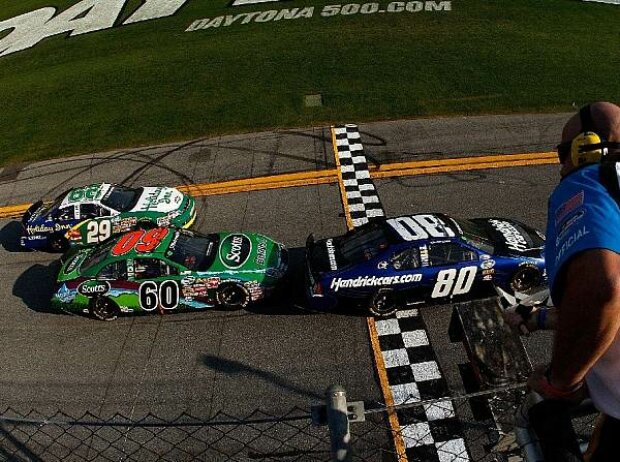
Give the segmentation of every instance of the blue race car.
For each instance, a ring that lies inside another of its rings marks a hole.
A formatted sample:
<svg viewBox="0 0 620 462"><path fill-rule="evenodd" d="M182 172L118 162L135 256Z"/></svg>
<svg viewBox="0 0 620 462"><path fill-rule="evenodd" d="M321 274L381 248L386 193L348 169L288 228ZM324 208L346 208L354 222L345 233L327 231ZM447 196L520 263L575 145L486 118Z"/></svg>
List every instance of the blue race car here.
<svg viewBox="0 0 620 462"><path fill-rule="evenodd" d="M543 251L544 247L544 234L518 221L502 218L455 219L443 214L416 214L388 219L377 219L342 236L315 241L313 235L309 236L306 245L306 284L312 306L326 308L333 307L340 301L351 301L368 309L371 314L380 317L388 316L406 306L421 303L446 302L458 297L473 297L484 294L495 285L513 292L526 292L538 286L546 280Z"/></svg>

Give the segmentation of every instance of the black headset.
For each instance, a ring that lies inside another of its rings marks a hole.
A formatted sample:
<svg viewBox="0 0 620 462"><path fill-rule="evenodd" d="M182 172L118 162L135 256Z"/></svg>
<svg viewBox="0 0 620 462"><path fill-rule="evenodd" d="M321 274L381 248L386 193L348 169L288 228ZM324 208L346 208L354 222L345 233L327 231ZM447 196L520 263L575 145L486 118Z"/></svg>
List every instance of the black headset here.
<svg viewBox="0 0 620 462"><path fill-rule="evenodd" d="M591 113L591 106L588 104L580 109L579 113L581 125L581 132L571 140L557 145L557 150L560 163L563 163L569 155L574 166L579 166L590 163L598 163L607 156L609 148L616 149L620 149L620 142L609 142L594 131L594 126Z"/></svg>

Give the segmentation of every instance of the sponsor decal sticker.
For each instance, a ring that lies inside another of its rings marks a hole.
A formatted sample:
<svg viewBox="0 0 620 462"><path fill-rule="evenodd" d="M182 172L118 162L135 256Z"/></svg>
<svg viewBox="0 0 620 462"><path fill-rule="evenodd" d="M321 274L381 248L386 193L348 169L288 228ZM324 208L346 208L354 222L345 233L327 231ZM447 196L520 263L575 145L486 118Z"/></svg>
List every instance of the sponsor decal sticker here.
<svg viewBox="0 0 620 462"><path fill-rule="evenodd" d="M338 269L338 267L335 255L335 248L333 244L333 239L327 239L326 242L326 248L329 262L331 271L334 271Z"/></svg>
<svg viewBox="0 0 620 462"><path fill-rule="evenodd" d="M52 226L44 225L36 225L34 226L30 225L26 227L27 234L49 233L53 233L57 232L66 231L70 229L72 225L66 224L59 224L57 223Z"/></svg>
<svg viewBox="0 0 620 462"><path fill-rule="evenodd" d="M197 297L203 297L207 296L208 287L203 279L199 279L191 285L185 286L182 288L183 296L187 298L188 297L192 298Z"/></svg>
<svg viewBox="0 0 620 462"><path fill-rule="evenodd" d="M573 196L558 207L555 213L555 222L556 226L573 211L582 206L584 202L584 191L582 190Z"/></svg>
<svg viewBox="0 0 620 462"><path fill-rule="evenodd" d="M72 290L68 289L67 285L63 284L58 291L56 295L57 299L62 303L69 303L74 300L76 294L74 290Z"/></svg>
<svg viewBox="0 0 620 462"><path fill-rule="evenodd" d="M383 261L378 263L377 268L381 270L384 270L388 268L388 263L387 261Z"/></svg>
<svg viewBox="0 0 620 462"><path fill-rule="evenodd" d="M484 260L480 265L480 268L484 270L487 270L493 268L495 265L495 260L490 259L486 259L488 260Z"/></svg>
<svg viewBox="0 0 620 462"><path fill-rule="evenodd" d="M266 261L266 257L267 241L264 239L259 239L257 245L257 252L255 261L257 265L262 266L264 265Z"/></svg>
<svg viewBox="0 0 620 462"><path fill-rule="evenodd" d="M102 295L108 293L111 287L109 282L107 281L88 280L83 282L79 285L77 289L78 293L87 297L92 297Z"/></svg>
<svg viewBox="0 0 620 462"><path fill-rule="evenodd" d="M80 255L75 255L71 260L66 267L65 271L67 274L73 272L81 262L84 258Z"/></svg>
<svg viewBox="0 0 620 462"><path fill-rule="evenodd" d="M395 285L415 282L419 282L423 279L421 274L407 274L409 275L388 276L384 277L368 276L360 276L353 279L333 278L330 284L330 289L336 292L341 289L365 287L374 287L388 285Z"/></svg>
<svg viewBox="0 0 620 462"><path fill-rule="evenodd" d="M132 230L137 224L137 218L133 217L127 217L123 218L118 217L112 218L113 228L113 234L125 232Z"/></svg>
<svg viewBox="0 0 620 462"><path fill-rule="evenodd" d="M252 250L252 242L245 234L232 234L225 237L220 244L219 253L220 259L225 266L230 269L239 269L248 259Z"/></svg>
<svg viewBox="0 0 620 462"><path fill-rule="evenodd" d="M184 286L186 286L194 284L196 280L196 277L189 275L190 276L186 276L181 280L181 284Z"/></svg>
<svg viewBox="0 0 620 462"><path fill-rule="evenodd" d="M506 242L508 248L520 252L522 252L528 249L528 245L525 238L517 229L514 225L505 221L492 219L488 221L492 226L494 228L502 234Z"/></svg>

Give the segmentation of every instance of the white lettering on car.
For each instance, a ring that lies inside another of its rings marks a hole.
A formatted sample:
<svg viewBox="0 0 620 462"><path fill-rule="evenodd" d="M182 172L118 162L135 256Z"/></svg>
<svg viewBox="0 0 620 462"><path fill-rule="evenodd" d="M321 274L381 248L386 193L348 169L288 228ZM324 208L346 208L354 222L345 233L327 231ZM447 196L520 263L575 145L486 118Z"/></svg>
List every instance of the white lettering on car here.
<svg viewBox="0 0 620 462"><path fill-rule="evenodd" d="M520 252L527 250L528 246L527 242L523 235L519 232L515 226L505 221L491 219L489 222L494 228L502 234L506 242L508 248Z"/></svg>
<svg viewBox="0 0 620 462"><path fill-rule="evenodd" d="M404 241L411 241L430 238L447 238L456 236L454 231L450 228L437 216L429 214L399 217L387 220L387 222L401 237Z"/></svg>
<svg viewBox="0 0 620 462"><path fill-rule="evenodd" d="M352 279L335 278L331 280L330 289L336 292L340 289L366 287L375 287L387 285L395 285L413 282L419 282L423 279L421 274L407 274L409 275L387 276L382 277L370 276L362 276Z"/></svg>
<svg viewBox="0 0 620 462"><path fill-rule="evenodd" d="M226 254L226 259L230 261L234 261L235 263L239 263L241 259L241 253L243 240L243 236L233 236L230 251Z"/></svg>
<svg viewBox="0 0 620 462"><path fill-rule="evenodd" d="M333 244L333 239L327 239L326 242L326 248L328 256L330 267L331 270L334 271L338 269L338 267L335 255L335 248Z"/></svg>

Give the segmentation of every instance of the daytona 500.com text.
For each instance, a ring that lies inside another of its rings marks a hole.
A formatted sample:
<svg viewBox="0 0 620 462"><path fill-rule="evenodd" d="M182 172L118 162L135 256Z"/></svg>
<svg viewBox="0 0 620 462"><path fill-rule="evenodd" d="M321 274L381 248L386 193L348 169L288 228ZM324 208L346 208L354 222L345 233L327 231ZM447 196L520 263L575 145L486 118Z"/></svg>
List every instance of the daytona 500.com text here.
<svg viewBox="0 0 620 462"><path fill-rule="evenodd" d="M326 5L319 10L314 7L307 7L260 11L219 16L212 18L199 19L190 24L184 32L189 32L213 28L226 27L237 24L264 23L286 20L307 19L314 17L315 13L320 17L327 18L339 16L367 15L388 13L390 14L401 13L437 12L452 11L452 1L392 1L385 6L375 2Z"/></svg>

